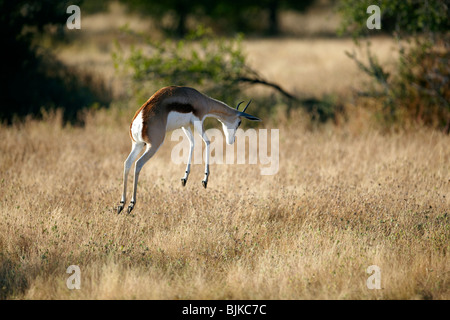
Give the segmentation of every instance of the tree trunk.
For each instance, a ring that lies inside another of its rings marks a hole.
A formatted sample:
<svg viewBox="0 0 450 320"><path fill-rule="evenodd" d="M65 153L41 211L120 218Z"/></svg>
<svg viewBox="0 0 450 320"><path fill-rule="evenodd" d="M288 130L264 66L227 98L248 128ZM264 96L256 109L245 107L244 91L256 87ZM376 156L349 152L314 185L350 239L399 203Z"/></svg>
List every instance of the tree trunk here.
<svg viewBox="0 0 450 320"><path fill-rule="evenodd" d="M179 11L178 12L179 17L178 21L178 24L176 28L176 33L178 37L183 38L186 34L186 27L187 13L183 10Z"/></svg>
<svg viewBox="0 0 450 320"><path fill-rule="evenodd" d="M268 6L269 12L269 29L268 31L270 35L278 35L279 33L279 23L278 19L279 1L277 0L273 0L271 1L270 1Z"/></svg>

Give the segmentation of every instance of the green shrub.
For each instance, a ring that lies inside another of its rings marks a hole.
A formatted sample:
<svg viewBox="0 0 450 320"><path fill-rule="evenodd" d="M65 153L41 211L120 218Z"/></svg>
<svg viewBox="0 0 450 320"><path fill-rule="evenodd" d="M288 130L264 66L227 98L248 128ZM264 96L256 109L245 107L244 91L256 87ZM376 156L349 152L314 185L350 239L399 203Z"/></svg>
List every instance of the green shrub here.
<svg viewBox="0 0 450 320"><path fill-rule="evenodd" d="M115 66L117 70L123 69L131 73L134 89L138 95L144 90L148 91L148 87L175 85L195 86L220 99L235 101L241 90L238 79L242 76L253 72L246 66L241 44L243 36L239 35L229 39L214 37L208 29L200 28L197 31L180 40L166 40L162 42L146 39L146 49L131 47L130 54L125 54L123 49L118 44L113 55Z"/></svg>
<svg viewBox="0 0 450 320"><path fill-rule="evenodd" d="M350 58L354 59L360 69L371 77L376 85L364 94L377 99L382 103L381 118L386 124L395 123L416 122L444 130L449 133L450 127L450 35L448 31L450 27L447 2L442 0L432 1L393 0L363 1L356 2L347 0L343 0L338 7L344 18L339 33L351 33L354 37L356 43L360 44L359 40L378 31L366 28L366 21L369 16L366 12L368 6L374 4L379 5L381 12L381 30L395 37L398 43L399 59L393 74L389 74L372 53L368 45L368 63L363 63L353 54L347 53Z"/></svg>
<svg viewBox="0 0 450 320"><path fill-rule="evenodd" d="M182 39L176 40L171 39L160 42L146 39L146 46L142 48L131 47L129 53L117 43L113 58L116 70L127 73L131 76L132 96L137 98L137 103L143 103L148 97L149 93L162 86L179 85L195 87L209 95L233 105L241 100L246 100L244 90L247 86L262 85L270 88L279 93L280 97L252 97L254 101L253 108L266 115L274 114L273 109L276 105L283 104L287 106L286 111L288 115L293 108L302 108L311 115L312 120L324 122L335 118L336 114L343 112L342 105L326 98L322 101L312 98L300 99L285 90L280 86L263 78L259 73L247 65L246 58L242 48L243 34L230 38L216 37L210 29L200 27L194 32Z"/></svg>

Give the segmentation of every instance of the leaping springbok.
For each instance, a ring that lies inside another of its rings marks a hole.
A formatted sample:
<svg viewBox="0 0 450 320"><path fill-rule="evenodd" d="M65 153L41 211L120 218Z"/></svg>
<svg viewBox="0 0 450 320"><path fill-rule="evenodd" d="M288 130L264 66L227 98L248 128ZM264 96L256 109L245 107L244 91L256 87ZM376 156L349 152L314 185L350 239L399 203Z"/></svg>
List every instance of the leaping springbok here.
<svg viewBox="0 0 450 320"><path fill-rule="evenodd" d="M213 117L221 121L227 144L234 143L236 130L241 123L241 117L254 121L261 121L260 119L245 112L251 100L242 111L238 110L241 101L235 109L220 101L209 97L192 88L175 86L169 86L159 90L150 97L135 114L130 127L130 135L132 142L132 149L124 163L123 182L123 192L120 204L117 209L118 214L123 210L126 200L127 179L130 168L145 146L145 151L135 164L134 183L133 195L128 210L128 214L132 211L136 203L136 195L139 173L144 165L157 151L164 141L166 132L181 128L190 141L190 150L185 174L181 181L184 187L186 183L190 172L190 167L194 145L194 138L189 125L193 124L205 143L206 148L205 175L202 181L203 187L207 187L209 172L209 146L210 142L204 131L203 122L206 117Z"/></svg>

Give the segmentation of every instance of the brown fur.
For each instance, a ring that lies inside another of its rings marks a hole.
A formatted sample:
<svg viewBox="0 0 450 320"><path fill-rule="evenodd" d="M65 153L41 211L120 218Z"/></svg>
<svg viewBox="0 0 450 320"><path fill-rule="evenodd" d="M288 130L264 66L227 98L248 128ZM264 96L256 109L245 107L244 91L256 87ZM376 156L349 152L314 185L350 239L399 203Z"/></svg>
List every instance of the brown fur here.
<svg viewBox="0 0 450 320"><path fill-rule="evenodd" d="M131 127L138 114L142 111L143 121L142 137L146 142L152 144L151 137L154 139L153 143L159 143L164 140L165 130L168 114L172 111L183 113L188 113L192 112L197 118L201 119L207 114L219 114L233 116L234 110L223 103L208 97L194 89L189 87L169 86L159 90L150 97L140 108L135 114L130 126L130 137L134 140L131 134Z"/></svg>

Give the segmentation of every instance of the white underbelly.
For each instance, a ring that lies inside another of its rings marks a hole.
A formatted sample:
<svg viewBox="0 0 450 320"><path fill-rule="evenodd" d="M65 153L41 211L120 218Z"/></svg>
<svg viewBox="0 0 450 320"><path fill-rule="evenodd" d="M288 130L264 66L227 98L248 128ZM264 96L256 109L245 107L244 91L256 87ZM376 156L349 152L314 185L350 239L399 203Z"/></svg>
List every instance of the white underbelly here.
<svg viewBox="0 0 450 320"><path fill-rule="evenodd" d="M193 113L182 113L171 111L173 112L169 112L167 120L166 131L171 131L182 127L187 126L193 122L194 118Z"/></svg>

